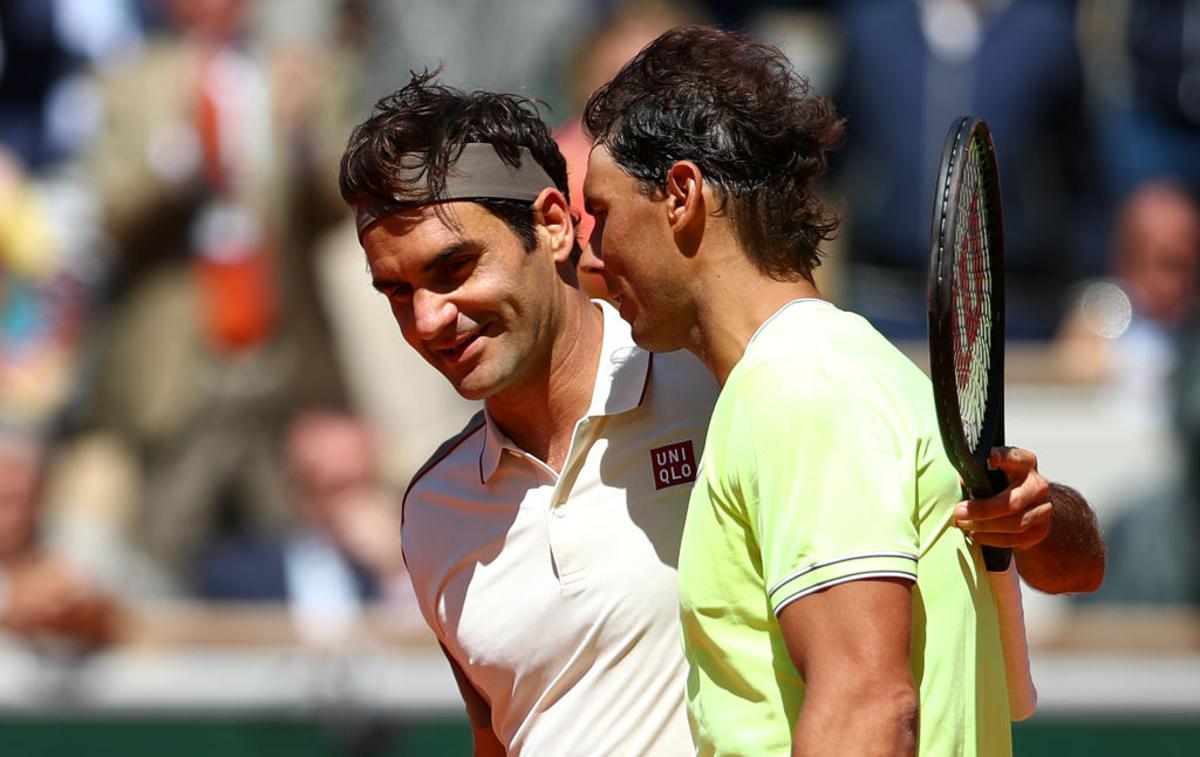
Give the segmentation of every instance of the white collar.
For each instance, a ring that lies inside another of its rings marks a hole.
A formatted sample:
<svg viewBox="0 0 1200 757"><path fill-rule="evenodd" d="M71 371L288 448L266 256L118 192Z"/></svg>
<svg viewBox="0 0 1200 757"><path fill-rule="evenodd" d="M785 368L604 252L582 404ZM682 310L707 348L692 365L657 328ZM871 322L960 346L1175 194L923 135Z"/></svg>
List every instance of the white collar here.
<svg viewBox="0 0 1200 757"><path fill-rule="evenodd" d="M648 384L653 355L633 342L630 326L609 303L594 299L594 304L600 308L603 316L603 333L600 354L591 400L586 416L591 417L613 415L629 411L641 405ZM485 407L484 415L485 419L484 440L480 454L479 466L481 479L485 483L496 472L502 450L506 448L519 451L519 447L501 431Z"/></svg>

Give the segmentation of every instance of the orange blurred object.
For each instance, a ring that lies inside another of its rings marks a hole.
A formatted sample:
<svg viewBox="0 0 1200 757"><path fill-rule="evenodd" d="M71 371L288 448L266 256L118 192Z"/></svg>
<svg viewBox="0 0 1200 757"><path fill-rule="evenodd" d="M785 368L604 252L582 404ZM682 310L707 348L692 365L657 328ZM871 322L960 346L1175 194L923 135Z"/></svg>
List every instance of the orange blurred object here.
<svg viewBox="0 0 1200 757"><path fill-rule="evenodd" d="M217 257L200 255L194 264L199 284L202 328L208 342L217 351L228 354L245 350L261 344L273 330L278 318L278 301L273 287L271 265L268 254L260 250L244 250L234 254Z"/></svg>

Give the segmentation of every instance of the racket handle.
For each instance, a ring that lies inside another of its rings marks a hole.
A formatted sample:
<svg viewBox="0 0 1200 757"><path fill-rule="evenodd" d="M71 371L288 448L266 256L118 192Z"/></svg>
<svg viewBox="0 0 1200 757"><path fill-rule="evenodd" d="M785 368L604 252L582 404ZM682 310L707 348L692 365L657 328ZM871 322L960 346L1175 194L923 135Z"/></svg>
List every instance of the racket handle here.
<svg viewBox="0 0 1200 757"><path fill-rule="evenodd" d="M1015 568L1006 571L989 573L988 578L996 605L999 624L1000 638L1004 659L1011 721L1025 720L1034 714L1037 706L1037 691L1031 674L1023 611L1020 583Z"/></svg>
<svg viewBox="0 0 1200 757"><path fill-rule="evenodd" d="M1012 557L1012 550L1009 548L987 546L982 547L983 558L987 571L993 573L1000 573L1006 571L1011 563Z"/></svg>
<svg viewBox="0 0 1200 757"><path fill-rule="evenodd" d="M983 557L987 570L992 573L1006 572L1012 560L1012 550L1008 548L983 546ZM1004 472L996 469L987 469L987 475L992 493L1000 493L1009 486L1009 482Z"/></svg>

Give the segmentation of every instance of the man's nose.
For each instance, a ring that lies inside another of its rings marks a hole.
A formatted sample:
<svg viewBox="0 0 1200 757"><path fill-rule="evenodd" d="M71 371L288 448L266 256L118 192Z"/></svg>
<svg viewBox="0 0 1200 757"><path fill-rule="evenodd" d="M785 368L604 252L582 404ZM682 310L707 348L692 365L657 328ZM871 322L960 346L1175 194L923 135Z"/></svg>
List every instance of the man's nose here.
<svg viewBox="0 0 1200 757"><path fill-rule="evenodd" d="M582 253L579 262L579 267L583 270L589 273L600 274L604 273L604 262L598 245L590 241L582 247Z"/></svg>
<svg viewBox="0 0 1200 757"><path fill-rule="evenodd" d="M446 331L447 327L452 327L457 318L457 308L446 296L423 289L414 292L412 303L414 328L418 337L424 340L434 339Z"/></svg>

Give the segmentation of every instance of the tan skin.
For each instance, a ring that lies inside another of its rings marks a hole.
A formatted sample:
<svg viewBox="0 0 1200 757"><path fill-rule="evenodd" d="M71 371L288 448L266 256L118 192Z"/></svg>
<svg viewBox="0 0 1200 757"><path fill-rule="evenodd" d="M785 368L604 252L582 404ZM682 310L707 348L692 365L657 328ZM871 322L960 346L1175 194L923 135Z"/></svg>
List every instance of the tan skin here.
<svg viewBox="0 0 1200 757"><path fill-rule="evenodd" d="M569 264L575 228L564 196L555 189L544 189L534 204L538 248L528 253L505 223L474 202L451 202L392 215L367 230L362 239L375 287L388 298L405 339L465 397L484 400L490 414L511 439L558 471L564 461L575 419L583 415L589 404L602 334L602 316L579 289L562 278L558 267Z"/></svg>
<svg viewBox="0 0 1200 757"><path fill-rule="evenodd" d="M387 297L406 341L447 378L464 397L483 400L490 414L507 437L557 470L562 470L576 419L585 414L591 399L602 338L602 314L576 286L570 257L575 237L574 223L564 196L549 187L533 202L537 247L529 252L505 223L474 202L449 202L437 208L426 206L387 218L367 230L362 239L375 287ZM453 658L447 654L471 721L476 755L504 755L504 747L492 728L490 706Z"/></svg>
<svg viewBox="0 0 1200 757"><path fill-rule="evenodd" d="M910 581L877 579L851 582L816 593L786 606L777 618L792 661L805 683L805 701L794 729L792 755L883 755L912 754L915 750L918 719L918 697L909 662L912 602Z"/></svg>
<svg viewBox="0 0 1200 757"><path fill-rule="evenodd" d="M622 316L632 323L635 338L646 347L662 350L685 348L697 355L723 384L758 327L788 301L822 296L810 280L778 281L760 273L739 245L715 195L695 163L680 160L669 168L661 197L646 197L634 179L621 171L601 145L591 153L584 190L587 209L598 219L590 243L604 267L608 288L620 300ZM848 582L808 596L785 607L778 620L793 663L806 682L805 706L793 729L793 754L912 754L916 744L917 694L910 667L911 583L876 579ZM1023 575L1040 565L1055 515L1051 488L1036 470L1036 459L1024 450L1003 452L995 461L1008 474L1014 485L993 499L964 504L960 521L983 543L1004 542L1017 548L1017 564ZM1103 549L1079 555L1085 566L1067 590L1089 590L1094 575L1103 573Z"/></svg>
<svg viewBox="0 0 1200 757"><path fill-rule="evenodd" d="M971 534L975 543L1013 548L1017 570L1026 583L1043 592L1055 594L1092 592L1100 587L1105 573L1106 550L1093 512L1079 493L1063 484L1049 482L1038 472L1036 455L1028 450L1004 447L992 449L988 465L1004 472L1011 483L1004 491L988 499L960 503L955 510L956 525Z"/></svg>

